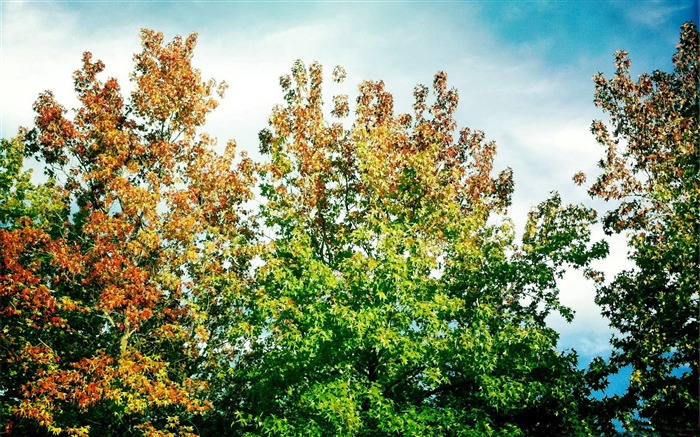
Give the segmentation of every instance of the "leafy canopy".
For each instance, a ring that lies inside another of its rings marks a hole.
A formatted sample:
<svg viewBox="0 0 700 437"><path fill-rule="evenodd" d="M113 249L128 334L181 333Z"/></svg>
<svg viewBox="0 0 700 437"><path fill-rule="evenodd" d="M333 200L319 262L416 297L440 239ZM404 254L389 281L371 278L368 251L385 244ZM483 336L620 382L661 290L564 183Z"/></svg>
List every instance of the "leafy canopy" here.
<svg viewBox="0 0 700 437"><path fill-rule="evenodd" d="M8 433L34 435L37 425L44 431L74 435L192 435L195 417L211 410L208 371L222 347L207 342L212 333L232 324L227 298L238 282L245 282L249 230L242 205L252 196L253 165L246 157L235 164L235 143L229 142L223 155L214 152L215 141L199 131L208 113L216 107L215 94L222 95L225 85L203 80L191 63L196 35L165 42L161 33L142 31L142 51L135 56L134 91L125 101L115 78L103 82L98 78L105 66L85 52L82 68L74 74L75 90L81 104L70 116L49 91L42 93L35 104L35 127L22 133L24 141L3 142L2 203L0 286L2 384L0 391L3 424ZM34 155L56 181L54 188L32 187L26 174L20 173L21 154Z"/></svg>
<svg viewBox="0 0 700 437"><path fill-rule="evenodd" d="M616 351L608 362L596 360L587 374L577 369L576 353L558 351L558 335L545 321L554 311L571 321L574 312L560 303L558 281L568 268L583 268L592 279L600 276L589 265L607 254L607 244L590 240L596 212L582 205L565 205L556 192L531 210L520 242L507 214L514 186L510 169L494 172L495 145L480 131L456 126L457 91L448 87L446 73L436 73L431 87L416 86L412 113L395 113L393 98L381 81L361 82L352 114L348 95L333 95L331 108L324 106L323 67L298 61L280 81L285 103L274 108L260 138L261 163L236 154L233 140L221 148L202 129L226 86L203 77L192 64L197 35L165 41L162 34L144 29L131 78L135 90L126 98L115 79L100 80L104 65L87 53L73 79L80 106L69 113L48 90L37 99L35 125L0 148L0 421L12 435L58 434L71 435L511 435L585 435L609 431L612 417L659 432L693 431L692 412L697 410L697 329L698 136L697 29L685 25L673 74L655 72L632 82L626 55L618 53L615 79L596 78L596 103L611 115L611 126L596 121L593 132L609 150L590 194L621 201L604 219L608 231L628 231L637 268L599 286L597 301L621 335L613 341ZM589 397L607 375L629 365L634 369L627 394L598 404ZM23 157L33 156L48 170L49 183L36 187L23 169ZM342 82L346 72L336 67L332 80ZM257 192L259 207L249 208Z"/></svg>
<svg viewBox="0 0 700 437"><path fill-rule="evenodd" d="M560 304L556 282L566 266L584 267L607 252L604 243L591 244L588 226L596 215L584 207L563 205L557 194L531 211L523 246L515 243L511 223L505 217L513 186L509 168L493 176L494 143L485 141L484 132L456 128L457 91L448 88L445 73L436 74L432 88L417 86L413 114L394 114L393 98L379 81L360 83L355 115L348 124L349 108L346 95L333 96L332 120L325 118L323 103L323 69L318 63L307 67L298 60L289 75L280 79L286 102L271 111L270 128L260 132L261 151L269 160L261 166L261 192L265 200L258 215L270 237L261 249L262 264L254 276L258 288L250 309L251 324L258 330L249 343L250 353L232 368L226 401L237 406L228 418L250 435L515 435L535 432L585 434L589 428L582 375L576 369L576 355L557 353L557 334L544 323L547 315L556 310L571 318L571 311ZM345 71L336 68L333 79L341 81Z"/></svg>
<svg viewBox="0 0 700 437"><path fill-rule="evenodd" d="M608 124L596 120L591 128L598 142L607 149L600 163L601 173L589 190L591 196L614 201L616 206L605 216L605 228L608 233L625 232L635 268L619 273L612 282L599 286L596 301L619 334L612 339L614 351L608 363L598 360L592 366L591 378L595 380L630 366L632 370L626 394L609 400L611 410L630 432L653 432L689 435L698 432L698 358L698 320L700 280L700 157L698 152L700 89L699 34L694 23L686 23L681 29L680 41L673 59L674 70L670 73L658 71L640 75L636 81L630 75L630 60L624 51L615 54L615 74L610 80L598 74L594 79L596 85L595 102L609 117ZM582 184L586 178L580 173L576 178Z"/></svg>

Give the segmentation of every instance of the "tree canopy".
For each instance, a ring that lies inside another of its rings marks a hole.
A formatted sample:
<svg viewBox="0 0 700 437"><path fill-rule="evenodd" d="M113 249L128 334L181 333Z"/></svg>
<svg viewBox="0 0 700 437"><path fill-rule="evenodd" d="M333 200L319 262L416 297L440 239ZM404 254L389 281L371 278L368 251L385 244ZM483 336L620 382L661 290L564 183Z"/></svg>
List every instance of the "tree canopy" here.
<svg viewBox="0 0 700 437"><path fill-rule="evenodd" d="M630 60L624 50L615 53L615 73L611 80L600 74L595 76L595 102L609 117L609 122L595 121L591 129L598 142L606 148L606 154L600 162L601 173L589 190L590 196L616 201L615 207L605 215L605 232L625 232L634 268L618 273L613 281L599 287L596 301L618 334L611 340L614 351L608 362L596 361L592 367L592 378L615 373L626 367L633 369L626 393L609 401L630 432L654 432L689 435L698 432L699 395L698 391L699 329L698 322L700 279L700 155L698 151L699 129L700 81L699 35L694 23L682 26L680 42L673 58L674 71L670 73L659 71L640 75L636 81L630 77ZM583 183L583 174L576 178Z"/></svg>
<svg viewBox="0 0 700 437"><path fill-rule="evenodd" d="M520 239L508 214L514 187L512 170L493 168L497 146L481 131L459 126L454 114L460 97L439 71L429 86L416 86L412 112L396 112L393 97L380 80L360 82L353 111L347 95L326 96L323 66L297 61L280 80L284 103L272 108L268 126L259 134L261 160L255 163L230 140L223 147L204 131L207 116L223 96L227 84L205 79L192 62L197 34L166 40L161 33L144 29L131 78L133 91L126 97L115 79L101 79L105 64L86 53L73 81L80 106L69 112L48 90L36 99L34 125L0 144L0 427L9 435L264 435L355 436L589 435L615 431L612 420L620 418L629 431L697 433L698 187L698 32L693 25L685 25L673 73L655 72L632 81L626 54L618 53L614 80L596 76L596 103L610 114L610 126L595 121L593 132L608 151L590 195L621 201L603 220L608 232L628 231L635 268L606 283L590 264L607 256L607 243L591 239L597 213L588 206L566 204L556 191L531 209ZM572 267L599 281L597 302L618 333L610 360L598 359L582 371L575 351L562 351L547 316L556 313L571 321L574 312L559 301L559 279ZM626 394L597 401L591 394L625 366L634 367ZM46 183L36 186L23 166L26 157L35 158L47 172ZM342 83L346 71L336 66L330 77Z"/></svg>
<svg viewBox="0 0 700 437"><path fill-rule="evenodd" d="M142 31L143 51L135 56L134 91L126 103L114 78L103 83L98 77L105 65L85 53L82 68L74 74L75 89L81 104L71 119L49 91L40 95L35 105L35 127L22 133L25 155L35 155L55 179L50 187L30 188L26 177L15 170L22 145L16 141L3 142L3 155L12 163L3 182L3 209L8 209L0 235L3 247L0 268L2 326L2 417L9 432L34 434L37 426L52 433L124 436L136 432L148 435L192 434L191 419L212 409L205 370L212 364L212 350L221 347L208 340L224 319L230 318L227 294L213 284L215 276L230 277L230 286L246 280L245 251L251 233L245 223L244 203L251 197L253 163L244 158L234 165L235 143L229 143L223 156L212 152L213 140L197 131L216 104L213 94L224 92L214 81L203 81L190 62L195 44L195 36L164 43L162 33ZM217 311L217 305L226 305L226 311Z"/></svg>

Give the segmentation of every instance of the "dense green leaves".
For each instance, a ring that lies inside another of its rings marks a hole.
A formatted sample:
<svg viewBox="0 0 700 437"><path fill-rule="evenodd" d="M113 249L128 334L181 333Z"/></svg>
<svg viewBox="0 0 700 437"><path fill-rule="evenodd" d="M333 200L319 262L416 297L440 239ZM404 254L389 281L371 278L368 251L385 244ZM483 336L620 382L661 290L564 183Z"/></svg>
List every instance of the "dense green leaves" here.
<svg viewBox="0 0 700 437"><path fill-rule="evenodd" d="M20 225L20 219L26 217L33 221L37 226L47 230L56 228L61 226L66 217L64 213L65 206L61 192L51 181L39 187L31 182L31 170L24 170L24 145L20 137L9 140L3 139L0 148L0 228L12 228Z"/></svg>
<svg viewBox="0 0 700 437"><path fill-rule="evenodd" d="M504 218L513 185L509 169L492 177L495 144L484 141L484 133L464 129L456 134L457 91L447 89L445 73L435 75L432 103L426 87L416 87L415 115L394 114L393 99L380 81L360 84L355 117L350 128L323 118L321 65L295 63L291 75L280 79L287 104L274 109L270 119L271 129L261 132L262 150L270 159L262 168L262 193L267 199L259 214L272 237L262 252L251 316L260 331L250 342L250 354L232 370L228 401L239 406L232 419L246 432L280 435L493 435L587 433L586 392L574 355L557 353L557 334L544 324L552 310L571 315L558 301L557 281L566 266L582 267L607 253L604 244L590 244L589 225L596 215L584 207L564 206L556 194L532 212L523 247L516 245L509 220ZM333 113L339 116L348 112L337 108ZM345 96L332 99L344 104Z"/></svg>

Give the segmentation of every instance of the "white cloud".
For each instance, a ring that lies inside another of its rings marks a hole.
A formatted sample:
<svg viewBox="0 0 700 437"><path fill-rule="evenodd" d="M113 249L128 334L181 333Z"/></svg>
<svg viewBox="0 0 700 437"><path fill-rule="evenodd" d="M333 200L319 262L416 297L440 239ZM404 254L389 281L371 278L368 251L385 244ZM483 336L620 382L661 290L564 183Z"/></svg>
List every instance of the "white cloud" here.
<svg viewBox="0 0 700 437"><path fill-rule="evenodd" d="M2 87L2 108L3 121L1 131L2 137L10 137L14 135L19 124L29 124L33 117L31 106L39 93L47 88L65 89L70 86L71 68L65 52L80 54L70 47L71 41L61 27L70 21L70 17L61 15L50 17L50 7L44 10L39 9L35 3L3 3L2 50L2 79L0 83Z"/></svg>
<svg viewBox="0 0 700 437"><path fill-rule="evenodd" d="M315 60L323 61L331 58L329 48L317 42L326 40L333 33L329 26L322 24L316 24L289 28L264 34L253 40L248 36L237 33L219 34L214 37L200 38L195 62L202 71L204 76L226 81L229 86L225 98L215 112L210 116L208 130L221 139L231 137L237 140L242 147L254 153L257 148L257 132L267 126L267 118L274 104L282 102L282 93L279 87L279 77L289 72L294 61L298 58L304 60L307 64ZM325 65L326 72L330 73L333 65Z"/></svg>
<svg viewBox="0 0 700 437"><path fill-rule="evenodd" d="M650 2L628 3L624 5L624 13L627 19L633 22L641 24L651 29L657 30L668 26L668 21L680 12L690 12L694 6L697 8L697 2L692 1L678 2L654 2Z"/></svg>

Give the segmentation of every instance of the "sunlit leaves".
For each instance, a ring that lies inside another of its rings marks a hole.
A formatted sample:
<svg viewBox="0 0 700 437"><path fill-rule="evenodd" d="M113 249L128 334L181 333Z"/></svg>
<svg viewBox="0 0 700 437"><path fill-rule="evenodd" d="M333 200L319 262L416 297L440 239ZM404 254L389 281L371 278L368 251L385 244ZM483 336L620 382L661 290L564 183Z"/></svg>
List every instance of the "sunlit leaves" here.
<svg viewBox="0 0 700 437"><path fill-rule="evenodd" d="M191 67L191 63L197 38L195 33L183 39L177 35L171 42L165 43L163 34L149 30L142 30L141 34L143 51L135 56L136 66L131 79L138 85L133 97L134 108L137 116L144 117L153 128L148 134L152 140L173 140L183 133L187 139L193 136L197 127L204 125L206 114L217 106L217 101L210 95L215 91L222 97L226 86L211 80L202 82L200 70ZM175 154L185 152L173 150Z"/></svg>

